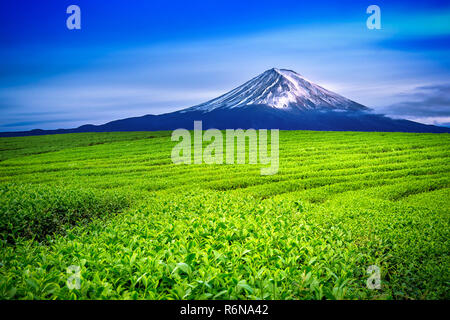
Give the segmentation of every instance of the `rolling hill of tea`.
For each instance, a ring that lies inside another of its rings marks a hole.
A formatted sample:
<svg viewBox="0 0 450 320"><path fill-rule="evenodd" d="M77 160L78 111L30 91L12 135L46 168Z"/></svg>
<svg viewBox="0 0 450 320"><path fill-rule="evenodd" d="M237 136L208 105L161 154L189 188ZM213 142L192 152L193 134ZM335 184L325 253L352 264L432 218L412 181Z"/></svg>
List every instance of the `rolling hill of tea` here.
<svg viewBox="0 0 450 320"><path fill-rule="evenodd" d="M280 136L280 167L277 175L260 176L261 165L174 165L169 157L175 143L170 140L171 132L89 133L0 139L0 299L450 299L450 134L434 134L281 131ZM381 289L368 289L369 266L378 266L381 271ZM79 288L69 288L66 281L78 277Z"/></svg>

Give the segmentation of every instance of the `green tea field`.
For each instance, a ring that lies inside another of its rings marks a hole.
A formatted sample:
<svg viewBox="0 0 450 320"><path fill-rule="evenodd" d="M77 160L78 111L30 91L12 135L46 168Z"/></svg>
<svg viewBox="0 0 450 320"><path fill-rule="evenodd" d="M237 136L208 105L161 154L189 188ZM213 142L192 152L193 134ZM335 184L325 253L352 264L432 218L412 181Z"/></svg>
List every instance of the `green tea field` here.
<svg viewBox="0 0 450 320"><path fill-rule="evenodd" d="M279 173L268 176L260 175L261 164L229 165L173 164L170 155L174 144L167 132L90 133L9 138L0 138L0 299L450 299L450 134L280 131ZM367 284L375 274L367 271L372 265L380 270L381 288L369 288Z"/></svg>

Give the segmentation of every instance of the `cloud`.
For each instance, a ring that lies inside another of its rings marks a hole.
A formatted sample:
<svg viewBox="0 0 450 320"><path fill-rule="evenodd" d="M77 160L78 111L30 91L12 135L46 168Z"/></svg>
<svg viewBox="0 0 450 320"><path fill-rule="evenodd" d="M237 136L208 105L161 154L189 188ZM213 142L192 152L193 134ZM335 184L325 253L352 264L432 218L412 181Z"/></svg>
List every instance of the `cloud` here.
<svg viewBox="0 0 450 320"><path fill-rule="evenodd" d="M421 52L426 51L443 51L447 52L450 48L450 33L445 35L432 36L424 37L394 37L387 39L383 39L380 43L383 47L388 48L399 50L410 51L417 51Z"/></svg>
<svg viewBox="0 0 450 320"><path fill-rule="evenodd" d="M416 88L412 93L404 94L402 95L404 100L386 107L377 109L378 112L382 112L390 116L397 118L404 118L430 124L444 124L450 121L450 84L440 84L436 85L422 86Z"/></svg>
<svg viewBox="0 0 450 320"><path fill-rule="evenodd" d="M0 91L0 111L2 115L0 122L0 131L40 129L70 128L86 124L102 124L109 121L135 116L141 116L147 114L158 114L173 111L200 103L223 93L222 91L167 89L148 86L120 86L108 87L99 85L95 86L89 85L76 87L55 86L51 85L32 88L12 88L7 91Z"/></svg>

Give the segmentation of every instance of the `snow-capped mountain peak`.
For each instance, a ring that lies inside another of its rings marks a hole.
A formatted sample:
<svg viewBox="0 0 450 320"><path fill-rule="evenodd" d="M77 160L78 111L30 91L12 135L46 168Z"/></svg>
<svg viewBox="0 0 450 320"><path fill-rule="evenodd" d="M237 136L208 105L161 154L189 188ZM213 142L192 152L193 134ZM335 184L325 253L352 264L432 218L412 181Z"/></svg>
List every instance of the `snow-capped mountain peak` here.
<svg viewBox="0 0 450 320"><path fill-rule="evenodd" d="M254 78L240 86L221 96L196 106L184 110L187 111L199 111L208 112L220 108L230 109L243 107L253 105L264 105L279 109L320 110L318 109L333 110L348 110L346 111L368 110L368 108L335 93L325 89L315 84L301 75L291 70L272 68Z"/></svg>

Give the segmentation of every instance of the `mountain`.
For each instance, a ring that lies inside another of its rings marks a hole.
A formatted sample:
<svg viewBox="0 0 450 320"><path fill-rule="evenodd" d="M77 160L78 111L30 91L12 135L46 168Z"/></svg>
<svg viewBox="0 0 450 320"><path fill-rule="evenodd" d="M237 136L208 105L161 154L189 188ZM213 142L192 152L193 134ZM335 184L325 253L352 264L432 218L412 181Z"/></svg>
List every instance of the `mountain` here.
<svg viewBox="0 0 450 320"><path fill-rule="evenodd" d="M406 120L397 120L378 114L373 114L369 108L315 84L301 75L291 70L272 68L240 86L219 97L198 105L175 112L158 115L148 115L113 121L102 125L85 125L72 129L44 130L36 130L21 132L2 132L0 136L20 136L83 132L146 131L173 130L179 128L193 129L194 120L202 120L204 129L214 128L221 129L253 128L258 129L306 130L349 131L422 132L432 132L437 133L450 132L450 128L427 125Z"/></svg>
<svg viewBox="0 0 450 320"><path fill-rule="evenodd" d="M265 72L233 90L217 98L196 106L186 109L185 112L194 111L202 111L209 112L218 109L234 109L252 105L261 106L263 105L282 110L289 110L306 111L323 109L324 110L365 111L370 109L357 103L325 89L313 83L299 74L290 70L273 68Z"/></svg>

